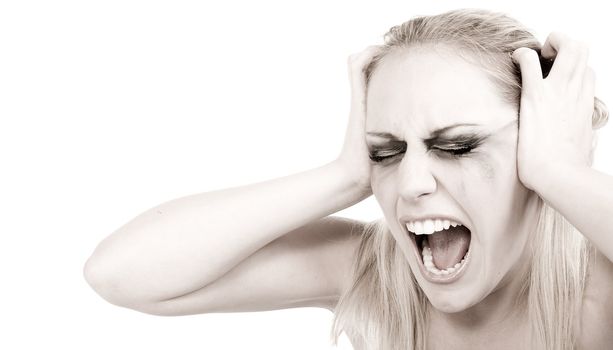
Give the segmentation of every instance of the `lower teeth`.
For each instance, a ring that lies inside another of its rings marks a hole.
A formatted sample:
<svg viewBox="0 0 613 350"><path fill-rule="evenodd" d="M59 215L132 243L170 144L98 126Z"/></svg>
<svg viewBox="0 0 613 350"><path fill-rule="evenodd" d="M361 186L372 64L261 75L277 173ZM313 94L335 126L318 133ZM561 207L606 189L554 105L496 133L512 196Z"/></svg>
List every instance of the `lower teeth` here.
<svg viewBox="0 0 613 350"><path fill-rule="evenodd" d="M457 271L460 266L464 263L467 256L468 256L468 252L461 260L452 267L446 269L440 270L434 265L433 260L432 254L430 248L424 243L422 250L422 260L425 267L428 271L436 275L443 275L443 276L447 275L452 274Z"/></svg>

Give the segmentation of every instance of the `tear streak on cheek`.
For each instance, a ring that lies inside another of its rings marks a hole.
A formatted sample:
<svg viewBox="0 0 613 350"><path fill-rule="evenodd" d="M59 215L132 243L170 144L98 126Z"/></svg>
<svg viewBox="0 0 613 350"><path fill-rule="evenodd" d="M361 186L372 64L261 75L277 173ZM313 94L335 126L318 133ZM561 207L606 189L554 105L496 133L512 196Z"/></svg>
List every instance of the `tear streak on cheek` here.
<svg viewBox="0 0 613 350"><path fill-rule="evenodd" d="M493 167L489 161L483 159L479 159L478 161L483 177L484 178L490 182L494 179L495 172Z"/></svg>
<svg viewBox="0 0 613 350"><path fill-rule="evenodd" d="M471 162L467 162L463 164L459 170L461 175L459 177L460 183L459 183L461 191L466 194L466 187L465 182L467 179L470 184L473 180L482 179L488 182L493 182L495 175L495 171L490 160L481 157L477 158L473 158Z"/></svg>
<svg viewBox="0 0 613 350"><path fill-rule="evenodd" d="M466 198L474 195L475 186L479 186L483 185L483 182L492 183L494 182L495 174L495 170L491 163L484 159L474 159L474 161L469 164L467 163L462 165L462 167L458 169L459 171L456 183L459 189L461 198ZM470 196L468 191L470 191Z"/></svg>
<svg viewBox="0 0 613 350"><path fill-rule="evenodd" d="M480 154L471 159L472 160L469 165L468 163L464 164L462 169L466 174L471 173L472 177L476 176L491 183L495 176L495 172L493 164L493 160L485 154Z"/></svg>

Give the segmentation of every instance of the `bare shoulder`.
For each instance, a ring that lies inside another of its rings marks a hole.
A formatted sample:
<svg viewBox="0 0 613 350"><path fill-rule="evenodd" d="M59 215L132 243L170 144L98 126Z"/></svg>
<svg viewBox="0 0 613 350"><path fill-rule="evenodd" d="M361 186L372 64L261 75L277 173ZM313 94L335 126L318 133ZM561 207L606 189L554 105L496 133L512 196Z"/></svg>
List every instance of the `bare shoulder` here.
<svg viewBox="0 0 613 350"><path fill-rule="evenodd" d="M582 305L581 318L581 324L577 327L580 329L579 340L580 349L609 349L613 341L613 263L601 253L596 250L593 256L593 261L589 264L585 290Z"/></svg>

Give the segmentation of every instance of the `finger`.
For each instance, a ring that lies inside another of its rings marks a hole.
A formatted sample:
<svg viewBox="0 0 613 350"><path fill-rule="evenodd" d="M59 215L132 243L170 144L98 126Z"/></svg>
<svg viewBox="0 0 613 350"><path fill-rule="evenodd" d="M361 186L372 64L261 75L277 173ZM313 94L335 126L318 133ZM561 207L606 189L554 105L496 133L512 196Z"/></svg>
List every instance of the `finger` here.
<svg viewBox="0 0 613 350"><path fill-rule="evenodd" d="M587 45L578 41L572 40L564 34L559 32L552 32L547 38L541 50L541 54L544 58L551 59L555 59L549 76L553 76L568 80L581 81L587 64L588 56L588 52Z"/></svg>
<svg viewBox="0 0 613 350"><path fill-rule="evenodd" d="M537 52L532 49L523 47L515 50L512 56L515 62L519 64L521 73L522 87L522 92L524 91L527 93L540 95L542 92L542 73L539 58Z"/></svg>
<svg viewBox="0 0 613 350"><path fill-rule="evenodd" d="M557 56L560 46L564 41L568 39L565 34L558 32L551 32L548 36L541 50L541 55L545 58L549 59L553 59Z"/></svg>
<svg viewBox="0 0 613 350"><path fill-rule="evenodd" d="M371 62L373 58L380 50L380 46L372 45L361 51L357 53L353 54L348 57L348 72L350 80L352 87L356 84L363 84L364 72L364 68Z"/></svg>
<svg viewBox="0 0 613 350"><path fill-rule="evenodd" d="M369 62L371 61L373 57L381 51L382 46L378 45L372 45L359 52L353 54L349 56L348 61L349 68L353 71L361 69Z"/></svg>
<svg viewBox="0 0 613 350"><path fill-rule="evenodd" d="M588 67L589 51L588 45L580 41L576 41L574 47L573 47L576 58L575 65L574 74L571 78L571 81L575 81L579 84L582 84L585 76L590 68Z"/></svg>
<svg viewBox="0 0 613 350"><path fill-rule="evenodd" d="M361 51L348 57L348 71L353 99L362 100L364 99L365 85L365 73L364 69L366 68L376 55L382 53L381 46L377 45L372 45Z"/></svg>
<svg viewBox="0 0 613 350"><path fill-rule="evenodd" d="M590 66L586 67L586 68L582 83L581 89L581 93L583 97L591 100L594 98L595 90L595 81L596 79L594 70Z"/></svg>

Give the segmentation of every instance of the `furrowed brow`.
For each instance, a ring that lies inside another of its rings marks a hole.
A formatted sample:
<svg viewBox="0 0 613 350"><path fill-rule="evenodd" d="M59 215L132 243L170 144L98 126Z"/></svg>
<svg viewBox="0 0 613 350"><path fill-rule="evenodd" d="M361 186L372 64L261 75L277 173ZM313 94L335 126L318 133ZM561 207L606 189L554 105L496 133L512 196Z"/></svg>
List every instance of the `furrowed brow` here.
<svg viewBox="0 0 613 350"><path fill-rule="evenodd" d="M425 140L429 140L437 138L449 131L455 128L465 126L477 126L480 124L468 123L459 123L440 128L435 130L431 132L431 136ZM388 132L380 132L374 131L372 132L367 132L367 135L387 139L393 141L403 141L395 135Z"/></svg>
<svg viewBox="0 0 613 350"><path fill-rule="evenodd" d="M437 138L449 131L453 129L458 127L473 126L479 126L479 124L469 123L459 123L440 128L435 130L431 132L431 136L427 139L432 139Z"/></svg>
<svg viewBox="0 0 613 350"><path fill-rule="evenodd" d="M424 144L429 148L437 144L449 144L476 143L480 142L486 139L489 135L476 132L467 132L450 136L444 134L457 127L464 126L478 126L478 124L470 124L464 123L462 124L456 124L435 130L431 134L430 138L423 139Z"/></svg>
<svg viewBox="0 0 613 350"><path fill-rule="evenodd" d="M400 139L396 136L390 133L384 132L367 132L367 135L374 136L387 139L394 141L400 141Z"/></svg>

